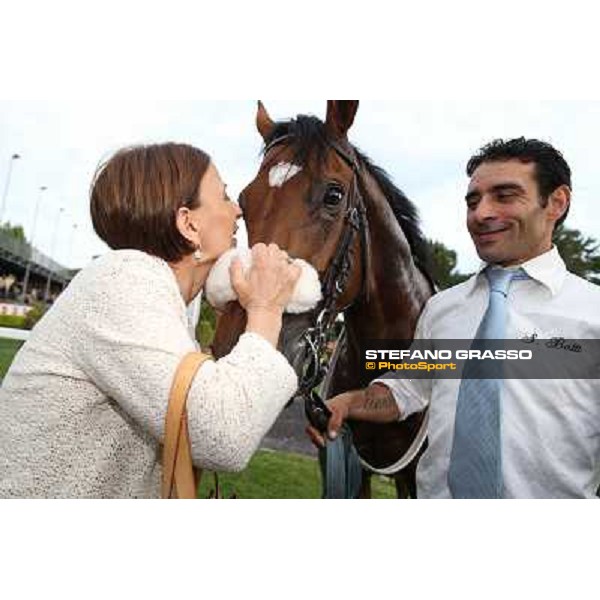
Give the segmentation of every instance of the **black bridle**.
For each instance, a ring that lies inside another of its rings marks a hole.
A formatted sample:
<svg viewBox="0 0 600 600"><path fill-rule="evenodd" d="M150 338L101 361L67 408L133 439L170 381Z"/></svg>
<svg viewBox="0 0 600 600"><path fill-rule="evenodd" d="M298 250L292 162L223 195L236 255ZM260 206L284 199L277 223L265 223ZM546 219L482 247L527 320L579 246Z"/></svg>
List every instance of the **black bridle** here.
<svg viewBox="0 0 600 600"><path fill-rule="evenodd" d="M362 298L368 301L369 247L369 231L365 204L360 190L359 165L352 151L344 148L336 141L328 140L328 145L351 167L353 174L351 182L346 193L347 203L342 234L334 256L323 277L322 288L323 301L315 312L317 316L314 325L306 330L303 335L308 357L303 366L296 397L304 400L306 416L311 424L320 431L325 432L331 413L315 389L321 382L326 374L327 366L325 351L327 340L338 315L348 309ZM349 251L357 234L360 234L361 258L361 285L359 293L342 308L337 307L338 300L344 292L352 271L352 266ZM265 156L273 148L292 136L284 135L273 140L265 149Z"/></svg>

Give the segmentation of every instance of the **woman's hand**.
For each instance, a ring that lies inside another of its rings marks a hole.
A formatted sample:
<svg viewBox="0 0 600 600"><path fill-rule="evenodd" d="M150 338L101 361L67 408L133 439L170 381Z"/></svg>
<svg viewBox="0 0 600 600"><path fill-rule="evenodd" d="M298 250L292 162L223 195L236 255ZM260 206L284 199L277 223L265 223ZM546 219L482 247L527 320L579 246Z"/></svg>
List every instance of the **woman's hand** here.
<svg viewBox="0 0 600 600"><path fill-rule="evenodd" d="M259 242L252 249L252 265L247 275L244 275L240 260L236 258L232 262L230 269L231 282L241 305L247 312L248 320L246 331L252 331L261 335L276 346L281 326L281 319L284 308L290 299L297 281L301 273L300 267L291 263L288 255L275 244L266 245Z"/></svg>

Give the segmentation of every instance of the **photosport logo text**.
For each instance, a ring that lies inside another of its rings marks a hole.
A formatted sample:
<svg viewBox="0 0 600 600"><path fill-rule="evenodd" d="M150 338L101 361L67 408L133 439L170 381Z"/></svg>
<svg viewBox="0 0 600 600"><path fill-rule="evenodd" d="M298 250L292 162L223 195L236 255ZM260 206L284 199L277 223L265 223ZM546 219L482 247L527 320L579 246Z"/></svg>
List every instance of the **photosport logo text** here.
<svg viewBox="0 0 600 600"><path fill-rule="evenodd" d="M368 340L360 346L364 372L371 380L376 377L397 378L424 378L533 379L580 379L597 378L600 371L600 340L571 340L566 338L545 340L526 338L522 339L426 339L404 340Z"/></svg>

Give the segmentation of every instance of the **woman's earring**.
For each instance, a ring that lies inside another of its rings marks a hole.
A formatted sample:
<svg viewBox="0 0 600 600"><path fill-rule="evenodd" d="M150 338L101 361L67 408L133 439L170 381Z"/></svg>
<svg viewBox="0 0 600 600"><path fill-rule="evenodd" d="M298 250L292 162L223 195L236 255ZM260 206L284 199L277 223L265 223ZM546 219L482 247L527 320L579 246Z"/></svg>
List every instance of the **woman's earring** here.
<svg viewBox="0 0 600 600"><path fill-rule="evenodd" d="M197 262L201 262L203 259L203 254L200 248L199 247L193 252L193 256L194 258Z"/></svg>

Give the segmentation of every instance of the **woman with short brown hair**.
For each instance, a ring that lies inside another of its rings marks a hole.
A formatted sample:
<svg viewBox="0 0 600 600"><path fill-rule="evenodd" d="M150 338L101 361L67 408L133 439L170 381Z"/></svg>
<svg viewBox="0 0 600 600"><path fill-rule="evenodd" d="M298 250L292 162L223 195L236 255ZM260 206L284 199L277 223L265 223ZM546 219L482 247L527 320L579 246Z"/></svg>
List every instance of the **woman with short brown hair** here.
<svg viewBox="0 0 600 600"><path fill-rule="evenodd" d="M119 151L108 161L100 165L93 179L90 194L90 205L92 221L97 234L113 249L135 248L161 258L168 262L173 262L194 251L195 247L178 230L176 220L177 210L182 207L190 209L199 206L198 190L202 179L210 165L210 157L201 150L185 144L168 143L160 145L131 147Z"/></svg>
<svg viewBox="0 0 600 600"><path fill-rule="evenodd" d="M91 188L91 216L96 233L113 249L80 272L32 332L13 362L0 391L0 497L159 497L160 457L166 409L173 376L183 356L198 347L190 335L186 306L199 294L214 263L233 243L240 208L229 200L219 173L207 154L188 145L173 143L123 148L97 170ZM195 376L186 402L193 464L215 470L242 470L296 387L296 374L276 348L284 307L291 295L300 271L276 245L253 247L253 269L245 276L238 261L232 264L232 283L247 314L247 330L230 354L217 361L204 363Z"/></svg>

